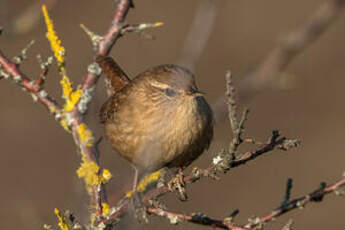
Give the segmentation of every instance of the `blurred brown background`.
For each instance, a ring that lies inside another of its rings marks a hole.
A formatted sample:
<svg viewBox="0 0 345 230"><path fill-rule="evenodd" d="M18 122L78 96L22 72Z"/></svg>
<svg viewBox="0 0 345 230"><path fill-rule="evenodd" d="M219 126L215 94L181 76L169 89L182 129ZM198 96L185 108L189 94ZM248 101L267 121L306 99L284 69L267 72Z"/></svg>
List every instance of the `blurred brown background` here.
<svg viewBox="0 0 345 230"><path fill-rule="evenodd" d="M345 11L320 38L295 59L284 72L293 80L294 86L288 90L267 90L253 97L246 105L251 109L246 134L259 140L266 140L272 129L279 128L285 136L301 138L303 146L285 153L276 151L231 171L218 182L205 179L188 187L189 202L179 202L173 194L164 198L170 209L188 212L204 212L213 217L225 217L238 207L241 212L237 222L244 222L252 215L262 215L277 206L283 198L286 180L289 176L294 179L293 196L301 195L316 188L321 181L335 181L345 171L343 146L345 123L344 89L345 81ZM33 105L31 97L9 81L1 80L0 85L0 139L1 149L0 174L1 186L0 229L40 229L44 223L56 225L53 208L69 209L75 212L84 222L87 217L88 199L82 183L77 177L75 172L79 165L80 160L71 136L62 129L41 105ZM226 70L231 69L237 83L242 79L236 78L257 65L276 44L277 39L304 22L324 0L270 0L256 1L246 0L236 1L226 0L219 3L216 20L211 35L195 69L199 88L206 92L208 101L212 103L224 92L225 84L224 77ZM127 22L134 23L164 21L163 28L147 31L156 36L156 40L146 40L135 34L128 35L117 43L111 54L132 77L152 65L177 62L181 55L184 42L200 0L147 0L135 1L136 8L130 11ZM73 0L69 1L58 1L50 11L57 31L68 53L67 68L69 74L75 83L80 83L93 54L89 39L79 27L81 22L94 31L102 34L108 26L114 9L114 1ZM29 53L29 60L22 65L22 70L30 76L37 76L39 69L35 56L39 53L46 57L51 54L48 42L45 37L45 26L42 20L25 34L13 31L13 21L31 5L38 8L42 1L14 1L0 0L0 24L7 29L0 38L0 49L9 57L15 56L32 38L37 41ZM302 211L295 211L278 219L275 223L268 225L266 229L281 229L289 218L294 218L296 229L343 229L344 199L329 195L321 204L312 204ZM133 172L128 163L112 152L108 144L104 140L101 146L101 163L115 175L107 191L113 195L111 201L113 205L121 195L130 188ZM215 152L226 147L231 136L228 121L216 123L216 135L210 150L194 163L200 167L207 166ZM141 226L134 224L132 217L128 217L120 225L120 229L203 229L186 223L171 227L166 219L152 218L153 225ZM87 118L97 134L102 134L102 128L98 121L97 111L106 98L102 81ZM60 99L59 76L54 65L48 77L46 88L51 94Z"/></svg>

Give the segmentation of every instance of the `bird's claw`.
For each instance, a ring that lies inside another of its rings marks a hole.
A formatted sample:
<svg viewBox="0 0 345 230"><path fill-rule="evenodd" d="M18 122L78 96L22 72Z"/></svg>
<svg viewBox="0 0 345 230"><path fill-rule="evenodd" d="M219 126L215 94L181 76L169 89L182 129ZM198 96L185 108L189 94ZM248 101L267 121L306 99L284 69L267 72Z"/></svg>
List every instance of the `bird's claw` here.
<svg viewBox="0 0 345 230"><path fill-rule="evenodd" d="M184 177L182 169L179 169L177 174L169 181L167 185L170 191L174 191L176 190L178 191L180 196L180 200L184 201L187 200L187 196L186 192L185 187Z"/></svg>

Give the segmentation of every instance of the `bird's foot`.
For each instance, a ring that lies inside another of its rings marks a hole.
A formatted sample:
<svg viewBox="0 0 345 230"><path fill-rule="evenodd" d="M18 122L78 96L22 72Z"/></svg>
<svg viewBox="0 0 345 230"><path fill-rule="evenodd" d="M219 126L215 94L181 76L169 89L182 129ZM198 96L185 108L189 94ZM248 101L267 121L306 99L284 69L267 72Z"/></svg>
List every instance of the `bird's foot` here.
<svg viewBox="0 0 345 230"><path fill-rule="evenodd" d="M185 201L187 200L187 196L185 188L184 176L183 172L181 168L180 169L179 167L178 172L167 184L168 187L170 191L174 191L177 190L180 196L180 200Z"/></svg>

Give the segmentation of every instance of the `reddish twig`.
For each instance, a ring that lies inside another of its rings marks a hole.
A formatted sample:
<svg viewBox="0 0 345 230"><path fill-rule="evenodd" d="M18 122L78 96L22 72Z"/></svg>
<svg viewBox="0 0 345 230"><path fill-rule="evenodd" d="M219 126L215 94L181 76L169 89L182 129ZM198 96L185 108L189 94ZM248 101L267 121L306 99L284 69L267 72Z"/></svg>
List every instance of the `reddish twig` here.
<svg viewBox="0 0 345 230"><path fill-rule="evenodd" d="M343 195L340 191L341 187L345 186L345 178L343 178L326 187L322 187L304 196L297 198L294 199L288 202L285 202L280 206L268 214L263 216L259 218L255 218L252 223L248 223L243 227L246 229L252 229L257 226L261 225L274 220L275 218L280 216L283 214L298 208L302 208L306 205L311 202L317 202L322 201L323 197L326 195L332 193L330 192L335 192L336 195Z"/></svg>
<svg viewBox="0 0 345 230"><path fill-rule="evenodd" d="M93 91L101 72L97 64L93 63L89 65L88 70L81 87L85 100L81 99L75 108L69 113L71 118L71 128L74 139L77 145L80 149L86 156L89 161L93 161L99 165L99 154L95 146L89 147L85 145L80 141L80 137L78 135L78 129L79 125L83 122L85 113L87 109L88 105L92 98ZM108 30L98 44L97 50L93 60L96 60L97 56L102 55L108 55L112 47L120 36L121 32L122 25L130 7L131 7L131 0L118 0L117 4L111 24ZM104 186L103 184L93 186L93 190L92 203L95 205L98 218L101 218L102 214L102 203L107 203L107 199ZM101 173L101 167L98 173Z"/></svg>
<svg viewBox="0 0 345 230"><path fill-rule="evenodd" d="M53 57L49 57L45 62L42 60L41 55L37 55L37 59L40 65L40 67L41 71L39 76L35 81L36 84L42 86L42 88L44 84L48 73L49 71L49 67L52 63L53 61Z"/></svg>
<svg viewBox="0 0 345 230"><path fill-rule="evenodd" d="M236 157L235 159L227 158L224 157L224 152L219 153L219 157L222 159L217 162L215 160L218 156L215 158L213 163L206 169L200 169L196 168L188 175L183 178L183 181L188 184L195 182L203 177L217 178L216 174L219 172L229 171L232 168L234 168L244 164L260 156L277 148L279 149L286 150L291 147L295 147L299 144L299 140L291 140L284 137L280 137L279 131L274 131L268 142L257 149L253 151L249 151ZM119 219L128 212L130 203L128 198L124 197L126 198L121 199L115 207L116 211L112 214L108 220L101 221L96 224L104 223L107 224ZM150 191L145 194L142 198L143 202L147 202L153 199L155 199L171 191L168 186L161 186Z"/></svg>
<svg viewBox="0 0 345 230"><path fill-rule="evenodd" d="M33 98L33 100L39 102L43 105L54 115L55 119L60 120L62 119L62 112L61 108L53 98L38 84L19 70L19 64L12 61L5 57L3 53L0 50L0 75L3 75L3 77L9 77L22 88L29 92Z"/></svg>
<svg viewBox="0 0 345 230"><path fill-rule="evenodd" d="M125 18L131 5L131 0L119 0L117 4L117 7L114 14L113 19L109 28L101 40L98 44L98 48L97 49L96 54L93 59L96 60L97 56L100 55L104 56L108 55L112 47L120 36L121 36L121 31L123 24ZM82 89L85 90L89 89L95 86L99 76L100 76L100 72L97 73L89 72L86 76L82 85Z"/></svg>
<svg viewBox="0 0 345 230"><path fill-rule="evenodd" d="M148 213L167 218L170 222L172 224L177 224L184 221L200 225L210 226L216 228L224 229L239 230L246 230L245 228L233 224L229 221L227 219L221 220L211 218L205 215L200 213L190 214L185 214L174 212L168 211L160 208L152 207L148 207L147 210Z"/></svg>
<svg viewBox="0 0 345 230"><path fill-rule="evenodd" d="M283 214L298 208L302 208L306 205L311 202L318 202L322 200L324 196L332 192L337 193L345 184L345 177L326 187L320 188L306 195L292 200L284 203L276 209L264 216L250 219L252 220L248 223L243 225L233 223L232 218L219 219L215 219L211 218L204 214L199 213L193 214L183 214L181 213L168 211L158 207L148 207L147 210L148 213L167 218L171 224L176 224L180 222L184 221L200 225L210 226L223 229L236 230L248 230L256 228L260 229L266 223L273 221L277 217ZM339 191L338 194L342 194Z"/></svg>

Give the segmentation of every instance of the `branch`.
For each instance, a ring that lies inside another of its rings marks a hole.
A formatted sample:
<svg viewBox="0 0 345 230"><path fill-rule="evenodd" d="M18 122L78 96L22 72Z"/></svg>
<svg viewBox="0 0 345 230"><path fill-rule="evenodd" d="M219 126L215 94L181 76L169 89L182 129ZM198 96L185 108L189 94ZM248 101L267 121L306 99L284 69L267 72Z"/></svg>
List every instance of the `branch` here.
<svg viewBox="0 0 345 230"><path fill-rule="evenodd" d="M93 59L95 61L98 55L104 56L108 55L112 47L121 35L121 30L123 26L123 23L128 12L131 6L132 2L131 0L118 0L117 7L114 14L113 19L109 28L105 34L99 42L97 47L96 54ZM87 90L95 86L100 75L101 71L89 71L85 78L81 88L84 90Z"/></svg>
<svg viewBox="0 0 345 230"><path fill-rule="evenodd" d="M169 220L171 224L177 224L184 221L199 225L210 226L214 228L237 230L245 230L247 229L233 224L226 218L223 220L215 219L211 218L204 214L200 213L186 214L168 211L161 208L152 207L148 207L146 211L150 214L167 218Z"/></svg>
<svg viewBox="0 0 345 230"><path fill-rule="evenodd" d="M287 150L291 148L299 146L300 141L295 139L288 139L285 137L280 137L280 134L278 130L274 130L271 137L269 139L266 144L261 144L257 149L236 155L238 151L238 148L243 142L241 137L244 131L244 122L246 121L248 110L245 110L239 122L236 117L237 111L237 103L235 99L235 89L232 83L230 71L226 75L227 88L226 95L228 98L229 120L233 133L233 137L230 143L228 152L224 151L224 150L217 154L210 166L205 169L194 168L189 175L182 177L183 184L188 184L193 183L204 177L208 177L214 179L218 179L218 174L227 172L231 169L239 166L277 148L281 150ZM118 204L113 208L113 212L109 214L107 220L102 220L96 223L96 225L107 225L119 220L122 216L128 212L130 203L130 199L126 196L118 202ZM163 195L169 192L173 192L171 186L157 183L157 188L153 189L142 196L142 201L147 202L154 200Z"/></svg>
<svg viewBox="0 0 345 230"><path fill-rule="evenodd" d="M38 83L27 76L19 70L19 64L13 61L11 61L0 51L0 75L4 78L10 78L19 86L23 89L29 92L35 102L37 101L47 108L50 112L55 118L56 120L60 121L62 118L62 109L52 97L48 95L48 93L43 89L42 85L38 84Z"/></svg>
<svg viewBox="0 0 345 230"><path fill-rule="evenodd" d="M42 71L40 76L41 80L33 81L19 70L19 64L10 61L0 52L0 75L5 78L11 77L18 85L30 92L34 99L39 101L53 113L58 121L63 122L63 126L66 130L70 131L78 148L87 161L86 163L92 163L96 166L99 183L94 184L91 189L92 203L96 210L96 215L98 219L102 219L103 211L102 205L107 202L103 181L100 179L104 171L99 165L99 154L93 140L94 138L91 132L83 121L96 84L101 72L99 66L95 63L91 63L88 68L88 72L80 89L82 94L78 102L69 109L62 109L48 94L42 87L44 78L47 73L47 66L41 66ZM109 28L98 45L94 59L99 55L107 55L119 37L122 24L129 9L132 4L131 0L118 0L113 19ZM60 57L64 56L64 49L61 45L54 30L52 22L45 7L43 7L44 16L51 34L51 44L56 56ZM62 58L58 63L60 72L67 81L63 83L67 90L67 94L72 89L64 67L64 62ZM59 49L54 50L54 45Z"/></svg>
<svg viewBox="0 0 345 230"><path fill-rule="evenodd" d="M209 177L214 179L218 179L217 174L220 172L226 172L233 168L238 167L258 157L275 149L286 150L293 147L297 147L300 142L297 140L288 139L284 137L280 137L279 131L273 131L272 135L266 144L263 144L254 151L249 151L239 155L234 159L224 157L224 152L219 153L218 156L213 159L213 163L206 169L202 169L194 168L191 173L183 178L184 183L188 184L193 183L204 177ZM123 197L114 208L114 212L110 214L108 220L104 220L97 223L96 225L103 224L109 224L120 219L124 215L128 212L130 203L130 199L126 197ZM162 196L167 193L172 192L169 188L169 186L163 185L152 190L146 193L142 199L144 203Z"/></svg>
<svg viewBox="0 0 345 230"><path fill-rule="evenodd" d="M87 146L80 141L80 137L78 129L83 122L85 113L86 113L88 105L92 98L94 89L101 72L99 66L94 62L89 65L88 70L81 87L83 95L76 107L70 112L71 120L71 126L72 134L77 145L80 149L82 153L84 153L88 161L95 162L99 167L99 155L96 146ZM93 58L93 62L100 55L107 55L121 34L121 28L129 9L132 5L132 0L119 0L116 7L113 18L109 28L98 44L95 56ZM102 218L103 211L102 204L107 202L104 184L100 185L94 185L92 189L92 202L96 208L96 213L98 218ZM102 173L100 166L98 174Z"/></svg>
<svg viewBox="0 0 345 230"><path fill-rule="evenodd" d="M263 229L263 225L288 212L298 208L302 208L306 205L311 202L321 202L324 196L333 192L337 195L344 195L341 189L345 184L345 177L336 182L326 187L326 186L320 188L306 195L292 200L284 203L280 206L268 214L264 216L255 218L251 218L251 221L246 224L242 225L233 223L233 217L227 217L223 219L217 219L211 218L206 215L201 213L185 214L176 212L172 212L159 207L148 207L147 210L148 213L167 218L171 224L177 224L180 222L184 221L199 225L210 226L222 229L237 230ZM288 182L288 190L291 188Z"/></svg>
<svg viewBox="0 0 345 230"><path fill-rule="evenodd" d="M288 202L284 202L282 205L275 209L271 212L259 218L255 218L253 222L245 224L244 227L246 229L252 229L258 226L272 221L276 218L288 212L298 208L301 209L305 207L309 203L314 202L318 202L322 201L324 196L329 194L333 192L337 195L344 195L342 190L341 190L344 185L345 187L345 178L343 177L334 183L328 186L323 186L321 183L321 188L317 189L314 191L304 196L296 198Z"/></svg>

